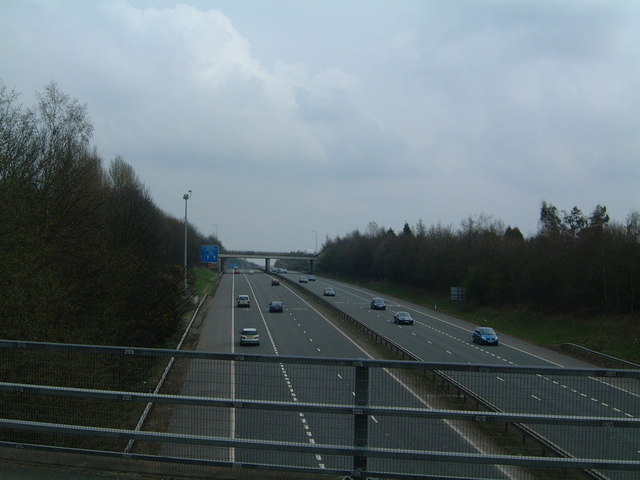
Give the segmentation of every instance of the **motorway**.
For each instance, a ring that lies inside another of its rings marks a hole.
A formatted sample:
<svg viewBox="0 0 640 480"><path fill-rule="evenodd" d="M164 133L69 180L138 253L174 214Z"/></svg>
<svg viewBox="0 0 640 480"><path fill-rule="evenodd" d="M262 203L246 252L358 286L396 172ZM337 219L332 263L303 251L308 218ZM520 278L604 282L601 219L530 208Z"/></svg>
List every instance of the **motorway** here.
<svg viewBox="0 0 640 480"><path fill-rule="evenodd" d="M280 286L271 286L271 275L256 271L255 275L224 274L203 325L197 349L204 351L340 358L372 358L357 343L283 282ZM336 296L324 298L405 348L424 361L496 365L589 368L593 366L564 355L503 335L499 346L480 346L471 342L471 332L475 326L463 320L393 298L387 298L387 311L371 310L368 304L376 292L339 282L318 279L301 285L319 296L327 285L335 288ZM631 390L638 385L615 384L594 379L532 375L474 375L452 372L456 379L500 407L503 411L603 416L640 416L640 392ZM208 395L237 399L261 399L323 403L349 403L354 399L348 372L301 368L295 365L257 364L246 362L227 362L223 364L192 365L182 393L186 395ZM220 409L204 417L191 406L177 409L172 425L173 432L322 444L349 445L354 434L351 422L321 414L290 413L283 421L283 413L245 409ZM370 446L405 449L483 453L487 445L449 422L430 420L417 421L386 417L369 420ZM607 440L602 440L602 429L589 429L567 426L553 427L537 425L537 430L580 456L595 458L623 458L639 460L640 440L625 432L611 431ZM174 456L194 456L226 462L300 465L318 468L350 468L352 459L229 448L203 448L169 446L165 453ZM440 463L393 463L389 460L370 460L368 469L475 478L524 478L523 473L502 467ZM369 399L377 404L424 408L427 404L396 378L383 373L375 379L375 399ZM242 327L256 327L262 336L260 346L238 346L238 332ZM393 324L393 313L398 310L410 311L416 321L412 327ZM235 297L240 294L250 295L251 308L235 308ZM268 302L280 299L285 305L284 313L268 313ZM616 472L610 478L623 479L640 478L633 472ZM300 274L285 274L296 283Z"/></svg>
<svg viewBox="0 0 640 480"><path fill-rule="evenodd" d="M254 275L224 274L203 325L197 350L289 356L343 358L372 358L369 354L283 282L281 286L272 286L270 275L258 272ZM182 395L211 395L242 399L260 399L353 405L353 372L332 367L226 362L227 365L192 365ZM336 445L351 445L353 440L353 419L328 414L293 412L285 416L280 412L245 409L219 411L202 420L204 414L195 407L179 408L172 423L172 432L221 436ZM483 446L447 421L385 417L371 419L369 423L369 445L379 447L422 450L480 453L485 451ZM295 465L306 467L349 470L353 465L351 457L309 455L229 448L197 448L186 446L172 446L164 452L169 455L205 458L227 462ZM468 465L442 462L422 463L405 461L400 465L389 460L369 460L368 469L379 471L387 470L450 476L458 478L510 478L508 471L494 466ZM396 379L380 370L373 380L376 404L426 408L424 402ZM238 346L238 332L243 327L255 327L261 332L260 346ZM235 299L238 294L249 294L252 304L250 308L236 308ZM268 313L268 305L271 300L281 300L285 305L284 313ZM206 380L213 377L218 379L213 383Z"/></svg>

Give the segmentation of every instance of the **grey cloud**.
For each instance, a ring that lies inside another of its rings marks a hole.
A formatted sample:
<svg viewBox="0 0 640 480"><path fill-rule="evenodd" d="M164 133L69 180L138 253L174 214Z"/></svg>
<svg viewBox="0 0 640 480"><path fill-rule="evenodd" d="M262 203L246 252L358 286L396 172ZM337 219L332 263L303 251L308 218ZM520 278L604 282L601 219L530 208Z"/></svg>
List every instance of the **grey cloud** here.
<svg viewBox="0 0 640 480"><path fill-rule="evenodd" d="M287 232L264 231L259 240L268 248L313 248L311 229L341 234L372 221L397 229L406 221L457 223L468 215L487 213L529 232L535 230L540 201L544 199L566 209L578 204L585 211L603 202L614 218L623 218L630 209L638 209L640 105L640 4L634 1L582 0L521 2L454 0L448 1L324 2L322 8L302 1L265 7L262 2L107 2L36 1L3 3L0 10L0 77L24 94L24 102L31 103L32 93L54 78L62 89L87 104L95 126L95 146L109 159L120 153L133 166L161 208L180 216L184 190L193 189L193 221L205 232L215 222L226 245L249 245L267 218L286 218Z"/></svg>

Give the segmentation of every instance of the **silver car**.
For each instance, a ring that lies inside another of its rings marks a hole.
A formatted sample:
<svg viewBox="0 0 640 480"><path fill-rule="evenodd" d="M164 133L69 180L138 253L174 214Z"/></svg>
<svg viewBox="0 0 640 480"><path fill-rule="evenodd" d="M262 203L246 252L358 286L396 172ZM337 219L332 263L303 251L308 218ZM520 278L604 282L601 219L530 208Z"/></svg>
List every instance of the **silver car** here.
<svg viewBox="0 0 640 480"><path fill-rule="evenodd" d="M259 345L260 341L258 332L256 328L244 328L239 332L240 336L240 340L239 341L240 345Z"/></svg>
<svg viewBox="0 0 640 480"><path fill-rule="evenodd" d="M237 307L250 307L250 300L248 295L238 295L237 298Z"/></svg>

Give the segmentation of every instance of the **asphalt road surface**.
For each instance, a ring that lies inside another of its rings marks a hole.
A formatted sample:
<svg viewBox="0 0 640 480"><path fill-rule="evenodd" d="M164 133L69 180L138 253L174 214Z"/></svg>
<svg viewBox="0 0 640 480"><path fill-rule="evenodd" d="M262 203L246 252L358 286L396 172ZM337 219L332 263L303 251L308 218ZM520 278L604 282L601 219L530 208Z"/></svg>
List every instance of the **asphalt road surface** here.
<svg viewBox="0 0 640 480"><path fill-rule="evenodd" d="M270 275L262 273L251 275L224 274L202 329L198 349L206 351L277 355L340 358L371 358L359 345L285 284L272 287ZM261 399L323 403L353 403L351 372L319 366L304 369L274 364L268 365L235 361L236 365L193 366L182 394L189 395L207 394L238 399ZM181 407L176 414L172 428L174 432L252 439L259 439L339 445L350 445L353 437L352 420L324 414L307 414L291 412L285 420L282 413L247 409L219 412L208 420L194 407ZM385 418L371 418L369 428L369 445L378 447L441 451L443 447L459 452L482 453L485 447L447 422L438 420ZM169 455L188 456L196 455L212 460L350 469L352 460L348 458L227 448L209 448L174 446L164 452ZM427 465L387 460L370 460L370 469L428 473L435 475L465 476L476 475L480 478L509 478L506 470L498 467L431 462ZM376 404L425 408L424 402L392 376L380 371L373 380ZM250 347L238 345L238 332L243 327L256 327L261 335L261 345ZM281 300L286 307L283 313L268 313L268 303L273 300ZM235 299L238 294L250 295L251 308L236 308ZM206 386L206 378L229 378L218 387ZM194 424L192 418L203 419ZM255 386L260 377L260 387Z"/></svg>

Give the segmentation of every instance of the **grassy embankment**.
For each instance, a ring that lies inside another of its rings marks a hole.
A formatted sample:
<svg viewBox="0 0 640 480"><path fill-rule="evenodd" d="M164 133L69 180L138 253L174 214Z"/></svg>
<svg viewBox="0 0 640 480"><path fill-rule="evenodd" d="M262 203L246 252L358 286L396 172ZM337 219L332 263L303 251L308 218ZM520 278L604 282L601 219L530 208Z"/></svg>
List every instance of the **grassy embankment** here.
<svg viewBox="0 0 640 480"><path fill-rule="evenodd" d="M193 273L193 281L192 288L195 293L197 302L190 306L182 315L180 319L179 327L171 338L165 344L160 346L161 348L172 349L176 348L181 338L183 333L190 321L198 304L204 295L211 295L216 289L219 283L219 276L218 272L212 270L204 267L196 267Z"/></svg>
<svg viewBox="0 0 640 480"><path fill-rule="evenodd" d="M194 288L198 295L201 297L206 294L210 294L214 292L217 287L219 280L219 272L203 267L199 267L195 269L195 283Z"/></svg>
<svg viewBox="0 0 640 480"><path fill-rule="evenodd" d="M468 303L452 302L448 297L431 295L413 288L394 285L383 282L363 284L363 286L431 308L437 305L438 310L478 324L491 326L501 332L524 339L543 346L556 347L564 343L574 343L590 349L635 363L640 364L640 314L632 315L580 315L568 313L546 314L523 308L497 307L482 307Z"/></svg>

